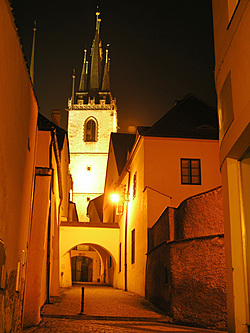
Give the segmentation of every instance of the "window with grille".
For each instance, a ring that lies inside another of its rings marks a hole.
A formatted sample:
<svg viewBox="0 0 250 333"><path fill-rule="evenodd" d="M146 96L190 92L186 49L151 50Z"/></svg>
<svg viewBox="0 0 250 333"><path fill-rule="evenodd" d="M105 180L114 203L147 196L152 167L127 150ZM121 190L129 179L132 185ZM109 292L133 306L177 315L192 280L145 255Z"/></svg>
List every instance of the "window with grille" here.
<svg viewBox="0 0 250 333"><path fill-rule="evenodd" d="M93 142L97 141L97 124L95 120L91 119L90 119L86 121L85 126L85 133L84 137L86 142Z"/></svg>
<svg viewBox="0 0 250 333"><path fill-rule="evenodd" d="M201 174L200 159L190 159L182 158L181 161L181 184L187 184L196 185L200 185L201 183Z"/></svg>

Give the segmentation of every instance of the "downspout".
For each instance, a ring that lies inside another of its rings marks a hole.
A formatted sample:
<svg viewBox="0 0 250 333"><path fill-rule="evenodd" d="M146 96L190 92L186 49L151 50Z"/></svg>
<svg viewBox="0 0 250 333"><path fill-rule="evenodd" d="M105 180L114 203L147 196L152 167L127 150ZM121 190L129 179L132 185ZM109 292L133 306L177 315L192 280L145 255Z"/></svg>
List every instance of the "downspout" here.
<svg viewBox="0 0 250 333"><path fill-rule="evenodd" d="M128 201L126 201L126 207L125 224L125 243L124 248L125 246L124 253L124 286L124 290L127 291L127 241L128 223ZM130 185L131 172L130 171L126 169L126 170L128 174L128 184L127 193L129 193Z"/></svg>
<svg viewBox="0 0 250 333"><path fill-rule="evenodd" d="M47 261L46 265L47 265L46 284L46 292L47 296L46 303L50 304L49 300L50 284L50 246L51 228L51 197L52 185L53 177L51 178L50 189L50 197L49 202L50 206L49 207L48 226L47 245ZM49 167L52 171L53 173L52 166L52 152L53 136L52 137L49 149Z"/></svg>

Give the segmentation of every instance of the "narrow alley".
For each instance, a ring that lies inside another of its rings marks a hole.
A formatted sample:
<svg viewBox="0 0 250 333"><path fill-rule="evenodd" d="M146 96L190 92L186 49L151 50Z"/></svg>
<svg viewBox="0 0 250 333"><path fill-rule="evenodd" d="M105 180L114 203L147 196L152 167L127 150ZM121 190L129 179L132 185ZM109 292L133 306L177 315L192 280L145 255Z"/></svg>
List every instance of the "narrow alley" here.
<svg viewBox="0 0 250 333"><path fill-rule="evenodd" d="M145 299L132 293L120 290L104 285L82 284L74 284L72 288L63 289L60 297L51 297L50 304L45 304L42 310L42 320L38 327L29 328L24 330L25 333L36 332L42 333L57 332L95 332L106 333L155 332L212 332L216 333L216 331L175 325L171 324L171 319ZM81 314L82 305L81 302L81 294L84 285L84 301L83 314Z"/></svg>

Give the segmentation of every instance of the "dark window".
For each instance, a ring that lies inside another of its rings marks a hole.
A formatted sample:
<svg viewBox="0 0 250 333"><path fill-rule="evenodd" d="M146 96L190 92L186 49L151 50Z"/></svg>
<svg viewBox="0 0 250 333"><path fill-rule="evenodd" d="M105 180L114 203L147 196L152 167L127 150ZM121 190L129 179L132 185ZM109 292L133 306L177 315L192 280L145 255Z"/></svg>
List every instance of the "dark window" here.
<svg viewBox="0 0 250 333"><path fill-rule="evenodd" d="M133 199L136 195L137 185L137 173L136 171L133 177Z"/></svg>
<svg viewBox="0 0 250 333"><path fill-rule="evenodd" d="M187 184L200 185L201 183L201 176L200 159L181 159L181 183L183 184Z"/></svg>
<svg viewBox="0 0 250 333"><path fill-rule="evenodd" d="M133 229L131 233L131 264L135 263L135 229Z"/></svg>
<svg viewBox="0 0 250 333"><path fill-rule="evenodd" d="M88 142L93 142L97 141L96 138L96 122L92 119L91 119L87 121L85 125L85 141Z"/></svg>
<svg viewBox="0 0 250 333"><path fill-rule="evenodd" d="M112 257L110 255L109 262L109 267L112 267Z"/></svg>

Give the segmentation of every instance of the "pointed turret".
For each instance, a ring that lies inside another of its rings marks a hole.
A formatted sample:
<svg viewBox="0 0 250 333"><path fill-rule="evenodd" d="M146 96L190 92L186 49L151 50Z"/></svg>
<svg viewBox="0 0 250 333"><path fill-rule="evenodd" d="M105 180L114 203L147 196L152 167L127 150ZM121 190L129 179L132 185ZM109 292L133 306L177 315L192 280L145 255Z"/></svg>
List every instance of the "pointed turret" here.
<svg viewBox="0 0 250 333"><path fill-rule="evenodd" d="M110 64L110 60L108 56L108 48L109 44L107 45L106 54L106 58L105 62L103 78L102 85L102 91L109 92L110 90L110 81L109 72Z"/></svg>
<svg viewBox="0 0 250 333"><path fill-rule="evenodd" d="M93 41L91 52L91 58L92 56L91 62L90 83L90 90L96 90L100 89L101 83L101 67L102 53L101 44L99 38L100 23L101 19L98 18L100 14L97 10L96 15L96 30L95 37Z"/></svg>
<svg viewBox="0 0 250 333"><path fill-rule="evenodd" d="M84 57L82 70L80 82L79 89L79 91L86 91L87 89L87 83L88 67L88 61L86 60L87 58L87 51L88 50L84 49Z"/></svg>
<svg viewBox="0 0 250 333"><path fill-rule="evenodd" d="M75 90L75 69L73 69L72 78L72 95L71 99L72 105L74 104L74 100Z"/></svg>

